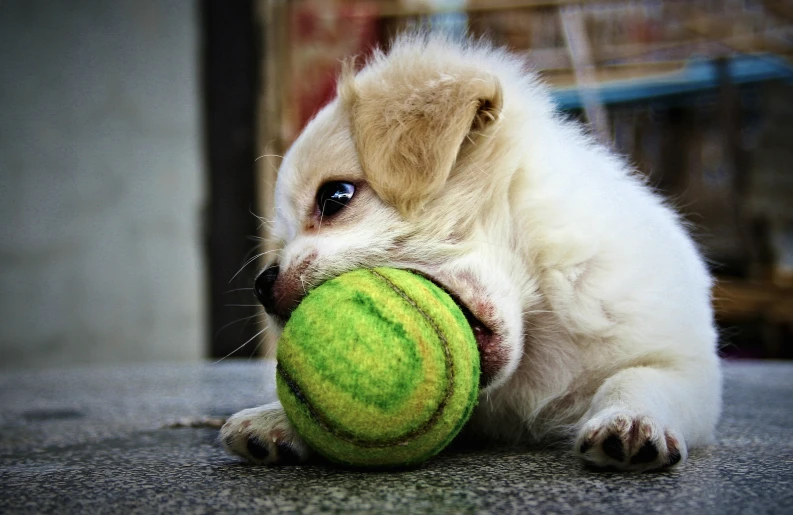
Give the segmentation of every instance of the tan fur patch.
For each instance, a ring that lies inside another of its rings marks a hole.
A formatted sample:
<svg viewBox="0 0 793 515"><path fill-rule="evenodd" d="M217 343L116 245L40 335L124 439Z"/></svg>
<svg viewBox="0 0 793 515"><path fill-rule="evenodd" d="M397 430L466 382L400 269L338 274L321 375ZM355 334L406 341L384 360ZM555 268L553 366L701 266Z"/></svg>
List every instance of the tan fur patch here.
<svg viewBox="0 0 793 515"><path fill-rule="evenodd" d="M433 68L398 76L398 69L390 68L371 76L354 79L349 72L342 75L339 90L342 101L350 111L354 139L367 180L383 200L399 209L402 214L409 217L414 215L443 188L466 138L476 137L497 121L502 105L501 86L495 77L476 69L451 68L445 71Z"/></svg>

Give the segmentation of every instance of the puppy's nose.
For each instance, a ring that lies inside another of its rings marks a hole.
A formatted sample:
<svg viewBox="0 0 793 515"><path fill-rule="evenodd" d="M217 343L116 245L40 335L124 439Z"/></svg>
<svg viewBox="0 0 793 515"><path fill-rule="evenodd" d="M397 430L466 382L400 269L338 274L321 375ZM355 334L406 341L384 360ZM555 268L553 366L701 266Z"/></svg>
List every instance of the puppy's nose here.
<svg viewBox="0 0 793 515"><path fill-rule="evenodd" d="M276 300L273 292L274 286L279 274L279 265L271 265L261 272L254 282L254 289L256 296L267 312L271 314L276 314Z"/></svg>

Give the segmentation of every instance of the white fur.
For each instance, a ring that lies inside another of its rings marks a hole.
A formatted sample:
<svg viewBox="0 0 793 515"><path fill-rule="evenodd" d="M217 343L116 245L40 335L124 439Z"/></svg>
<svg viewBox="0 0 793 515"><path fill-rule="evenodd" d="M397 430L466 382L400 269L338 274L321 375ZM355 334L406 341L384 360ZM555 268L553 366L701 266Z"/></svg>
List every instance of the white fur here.
<svg viewBox="0 0 793 515"><path fill-rule="evenodd" d="M306 289L342 272L359 267L392 266L419 270L445 285L489 327L497 329L508 362L484 391L468 431L480 438L511 442L570 441L583 459L596 465L637 471L676 465L675 454L684 462L689 448L709 443L720 412L721 378L710 298L711 279L696 248L678 217L621 158L598 144L554 111L546 90L515 56L479 43L457 44L438 37L406 36L397 41L389 55L377 55L363 71L340 85L341 98L324 108L308 126L282 162L276 187L275 231L284 243L279 258L283 278ZM379 198L373 172L363 170L353 131L361 132L349 103L372 88L397 97L408 86L420 97L422 89L383 80L393 70L420 85L428 72L450 82L468 69L499 81L504 104L485 130L467 137L446 180L414 216ZM352 203L332 220L311 220L317 188L327 180L349 180L360 184ZM625 459L607 455L602 444L612 434L620 439ZM658 452L656 459L632 464L630 460L650 440ZM243 417L234 417L223 434L235 435ZM260 441L269 441L270 424L259 424ZM245 457L244 445L228 444ZM282 285L294 293L296 286ZM261 412L250 412L251 421ZM265 412L281 409L271 405Z"/></svg>

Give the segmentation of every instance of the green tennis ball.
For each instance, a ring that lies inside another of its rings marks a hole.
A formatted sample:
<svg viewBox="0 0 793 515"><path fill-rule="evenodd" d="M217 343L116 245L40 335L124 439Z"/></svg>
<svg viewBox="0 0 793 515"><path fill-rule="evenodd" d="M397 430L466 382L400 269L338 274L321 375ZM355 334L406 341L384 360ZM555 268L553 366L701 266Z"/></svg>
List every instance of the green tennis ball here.
<svg viewBox="0 0 793 515"><path fill-rule="evenodd" d="M318 452L333 461L350 466L379 467L415 465L433 456L449 444L468 419L477 401L480 370L479 357L474 335L462 312L447 293L430 281L411 272L388 268L355 270L330 280L311 291L292 314L279 342L277 354L277 394L289 419L303 438Z"/></svg>

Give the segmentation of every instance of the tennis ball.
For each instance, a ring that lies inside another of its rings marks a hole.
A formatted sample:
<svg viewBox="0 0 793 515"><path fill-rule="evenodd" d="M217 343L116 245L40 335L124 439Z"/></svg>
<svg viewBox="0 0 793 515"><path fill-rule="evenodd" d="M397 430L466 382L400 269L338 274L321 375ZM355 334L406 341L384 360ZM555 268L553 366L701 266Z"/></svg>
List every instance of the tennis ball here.
<svg viewBox="0 0 793 515"><path fill-rule="evenodd" d="M277 394L290 421L308 444L330 460L346 465L365 467L383 467L416 465L435 455L449 443L469 418L477 400L480 369L479 356L474 336L465 316L447 293L430 281L411 272L389 268L355 270L328 281L311 291L292 314L284 329L277 351Z"/></svg>

